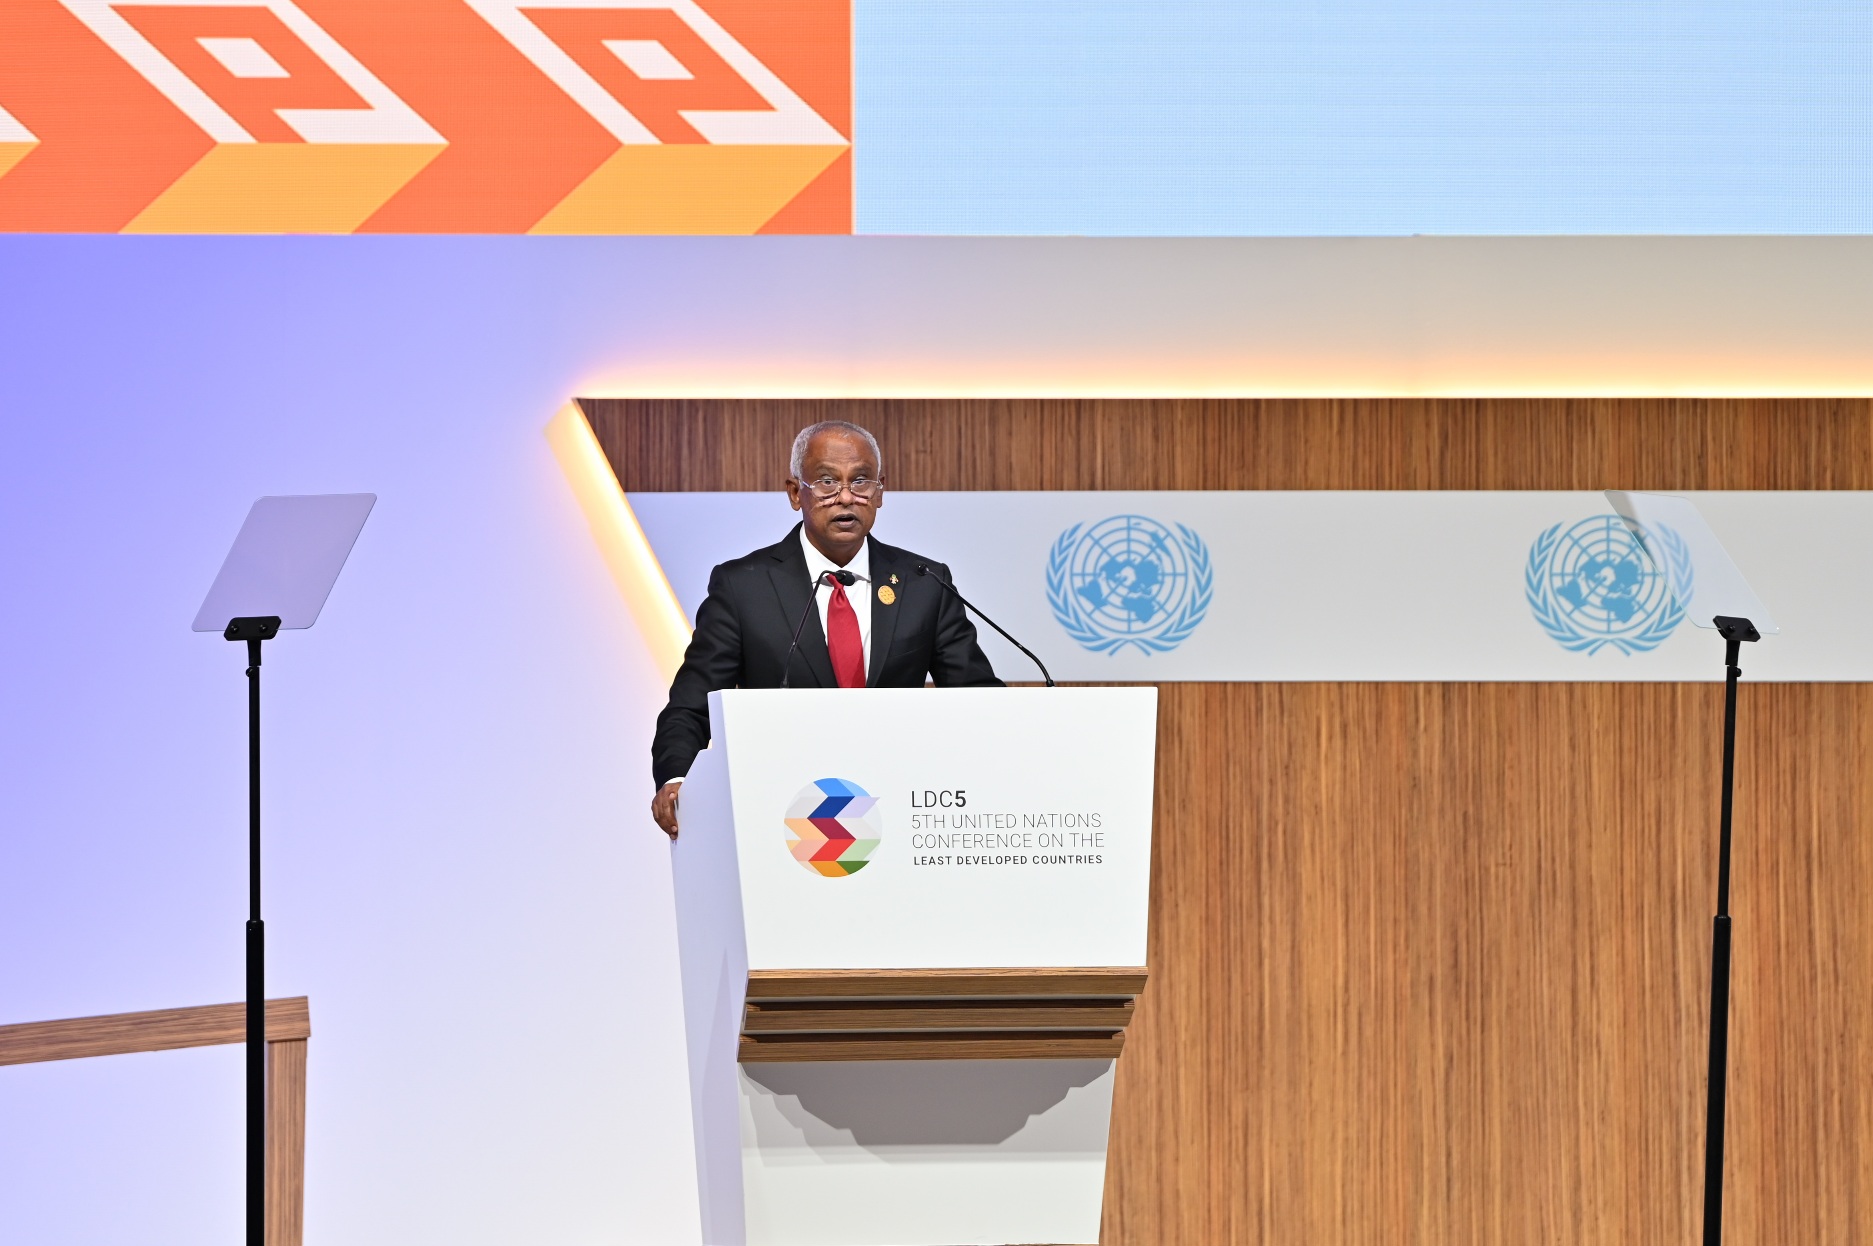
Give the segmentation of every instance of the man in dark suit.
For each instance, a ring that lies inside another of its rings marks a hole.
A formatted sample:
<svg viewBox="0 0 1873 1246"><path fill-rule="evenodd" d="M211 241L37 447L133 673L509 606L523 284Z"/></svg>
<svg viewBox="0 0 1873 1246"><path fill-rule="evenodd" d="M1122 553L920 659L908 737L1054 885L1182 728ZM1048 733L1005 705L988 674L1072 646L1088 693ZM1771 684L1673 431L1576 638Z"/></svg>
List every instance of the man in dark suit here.
<svg viewBox="0 0 1873 1246"><path fill-rule="evenodd" d="M844 421L828 421L805 428L794 440L786 491L802 522L778 543L715 567L695 630L656 727L652 750L655 820L673 839L677 833L678 790L695 757L709 741L708 693L730 687L923 687L927 677L939 686L1000 685L960 601L929 577L950 579L947 566L869 538L884 493L879 451L871 433ZM797 650L789 651L796 627L800 628ZM917 574L919 563L927 564L930 576Z"/></svg>

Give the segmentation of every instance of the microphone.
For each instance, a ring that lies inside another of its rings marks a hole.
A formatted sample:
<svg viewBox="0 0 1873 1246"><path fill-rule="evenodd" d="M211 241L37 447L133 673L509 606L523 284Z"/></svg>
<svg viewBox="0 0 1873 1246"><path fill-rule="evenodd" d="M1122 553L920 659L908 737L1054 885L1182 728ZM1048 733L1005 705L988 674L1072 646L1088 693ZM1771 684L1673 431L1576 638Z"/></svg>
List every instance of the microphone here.
<svg viewBox="0 0 1873 1246"><path fill-rule="evenodd" d="M824 572L815 582L806 607L797 623L783 667L783 678L779 687L786 689L790 687L790 665L792 657L797 651L798 640L808 616L814 608L817 598L817 590L829 579L837 579L842 585L849 586L856 582L857 576L848 570L841 569Z"/></svg>
<svg viewBox="0 0 1873 1246"><path fill-rule="evenodd" d="M1040 669L1047 687L1057 686L1041 660L999 625L971 603L951 584L933 571L927 563L916 563L914 569L919 576L928 576L944 587L967 609L975 614L1024 654Z"/></svg>

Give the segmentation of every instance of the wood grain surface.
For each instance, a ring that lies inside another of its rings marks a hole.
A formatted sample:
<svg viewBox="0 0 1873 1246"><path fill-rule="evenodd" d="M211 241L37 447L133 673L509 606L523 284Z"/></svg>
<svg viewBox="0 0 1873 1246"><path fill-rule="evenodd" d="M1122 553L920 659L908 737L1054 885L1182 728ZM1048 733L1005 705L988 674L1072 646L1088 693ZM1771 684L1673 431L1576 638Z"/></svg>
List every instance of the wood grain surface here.
<svg viewBox="0 0 1873 1246"><path fill-rule="evenodd" d="M1699 1241L1720 685L1624 684L1187 684L1162 687L1150 968L1119 1066L1103 1240L1108 1246L1658 1246ZM815 418L855 418L880 435L893 488L1873 489L1873 404L1866 400L1476 400L1292 401L610 401L585 404L626 490L777 488L792 431ZM1873 1239L1873 846L1873 685L1751 684L1746 650L1741 703L1726 1240L1732 1246L1848 1246Z"/></svg>
<svg viewBox="0 0 1873 1246"><path fill-rule="evenodd" d="M1118 1077L1106 1242L1662 1243L1698 1240L1710 922L1713 909L1720 685L1177 685L1164 688L1150 989L1142 999ZM1869 685L1745 685L1742 692L1727 1241L1855 1243L1873 1223L1873 1002L1873 927L1862 900L1873 880L1865 829L1873 804Z"/></svg>
<svg viewBox="0 0 1873 1246"><path fill-rule="evenodd" d="M1115 1059L1124 1048L1124 1034L1105 1031L1035 1033L1014 1032L928 1033L886 1034L862 1036L814 1034L802 1035L741 1035L739 1059L743 1062L858 1061L953 1059Z"/></svg>
<svg viewBox="0 0 1873 1246"><path fill-rule="evenodd" d="M1144 967L883 970L751 970L739 1052L741 1061L813 1061L893 1059L1026 1059L1111 1058L1123 1049L1124 1029L1133 1016L1134 998L1148 980Z"/></svg>
<svg viewBox="0 0 1873 1246"><path fill-rule="evenodd" d="M979 999L938 1001L868 1001L750 1002L744 1007L743 1033L847 1033L873 1031L918 1032L1021 1030L1122 1030L1131 1020L1134 1004L1129 1000L1094 999L1048 1001Z"/></svg>
<svg viewBox="0 0 1873 1246"><path fill-rule="evenodd" d="M233 1003L0 1026L0 1065L166 1050L245 1042L245 1004ZM269 1042L310 1037L308 998L294 997L267 1001L265 1035Z"/></svg>
<svg viewBox="0 0 1873 1246"><path fill-rule="evenodd" d="M1145 986L1148 971L1142 967L1044 968L990 969L750 970L747 997L752 1000L807 999L915 999L1093 997L1126 998L1136 996Z"/></svg>
<svg viewBox="0 0 1873 1246"><path fill-rule="evenodd" d="M304 1201L304 1172L307 1082L307 1042L302 1038L269 1042L267 1050L266 1087L266 1246L301 1246L303 1239Z"/></svg>
<svg viewBox="0 0 1873 1246"><path fill-rule="evenodd" d="M702 400L583 399L579 400L628 491L779 489L795 431L820 418L847 418L864 425L880 438L889 488L938 490L1073 489L1873 489L1873 400L1538 399L1084 400Z"/></svg>

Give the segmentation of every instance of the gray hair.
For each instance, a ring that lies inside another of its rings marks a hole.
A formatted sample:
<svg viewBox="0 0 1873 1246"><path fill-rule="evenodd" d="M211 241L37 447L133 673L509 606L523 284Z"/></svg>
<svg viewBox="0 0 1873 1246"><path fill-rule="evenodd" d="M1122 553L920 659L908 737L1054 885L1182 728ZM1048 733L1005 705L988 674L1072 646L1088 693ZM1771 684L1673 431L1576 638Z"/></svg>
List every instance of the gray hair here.
<svg viewBox="0 0 1873 1246"><path fill-rule="evenodd" d="M828 420L815 423L801 430L793 440L790 458L790 472L793 479L802 480L807 449L811 441L820 434L830 432L840 433L860 440L867 446L877 467L879 477L883 478L882 459L876 439L868 430L851 422L840 420Z"/></svg>

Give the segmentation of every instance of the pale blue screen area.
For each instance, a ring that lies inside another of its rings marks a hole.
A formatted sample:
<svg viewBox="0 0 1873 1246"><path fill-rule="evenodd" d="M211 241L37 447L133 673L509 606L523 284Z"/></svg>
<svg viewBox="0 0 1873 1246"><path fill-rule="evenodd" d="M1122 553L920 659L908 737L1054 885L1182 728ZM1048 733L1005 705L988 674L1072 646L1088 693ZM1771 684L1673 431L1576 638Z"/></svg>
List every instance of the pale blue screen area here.
<svg viewBox="0 0 1873 1246"><path fill-rule="evenodd" d="M1873 5L1802 0L1321 0L1317 4L1239 0L1091 0L1071 7L1031 0L862 0L856 7L857 229L869 233L1209 235L1660 233L1867 233L1873 226Z"/></svg>

